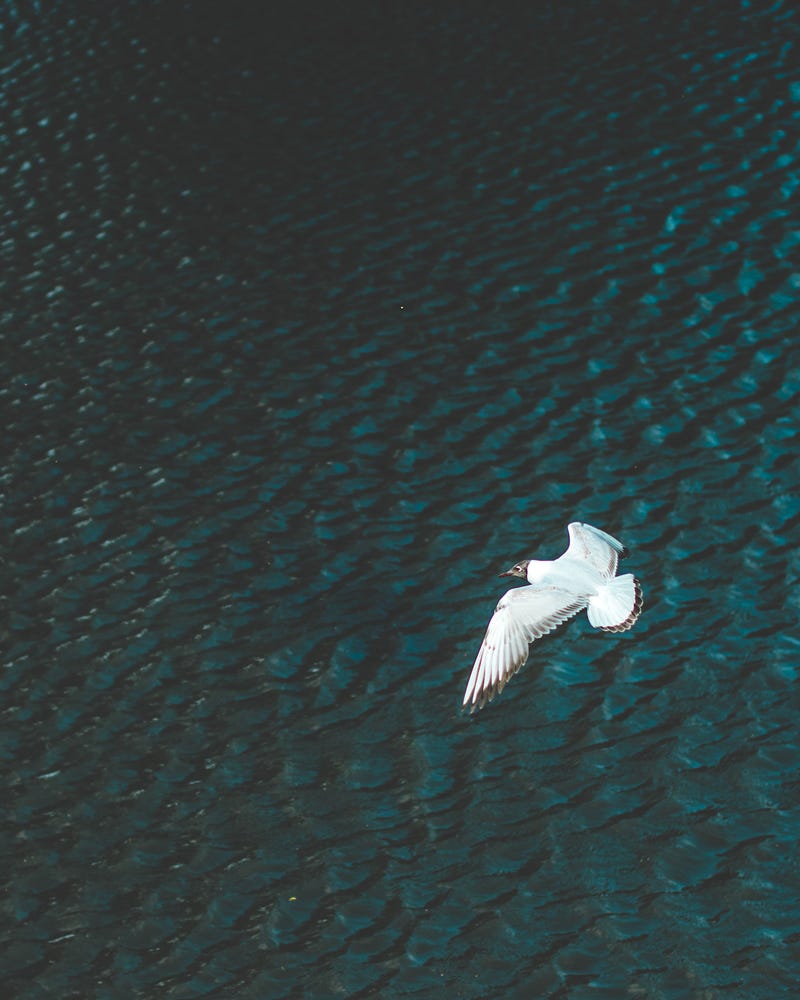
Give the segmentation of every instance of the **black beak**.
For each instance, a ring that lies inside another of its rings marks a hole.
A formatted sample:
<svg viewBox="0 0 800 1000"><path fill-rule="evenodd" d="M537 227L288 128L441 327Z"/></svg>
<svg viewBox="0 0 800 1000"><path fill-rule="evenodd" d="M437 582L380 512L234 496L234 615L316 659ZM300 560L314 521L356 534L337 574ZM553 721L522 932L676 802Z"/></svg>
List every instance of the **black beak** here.
<svg viewBox="0 0 800 1000"><path fill-rule="evenodd" d="M498 577L500 578L513 576L514 574L513 570L509 570L499 574Z"/></svg>

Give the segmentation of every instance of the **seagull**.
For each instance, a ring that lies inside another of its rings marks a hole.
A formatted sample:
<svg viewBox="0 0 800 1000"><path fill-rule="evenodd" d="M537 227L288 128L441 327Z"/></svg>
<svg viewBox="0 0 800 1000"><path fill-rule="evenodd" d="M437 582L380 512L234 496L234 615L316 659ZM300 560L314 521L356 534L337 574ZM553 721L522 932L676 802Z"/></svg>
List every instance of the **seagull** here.
<svg viewBox="0 0 800 1000"><path fill-rule="evenodd" d="M555 560L523 560L499 576L527 579L529 585L508 590L497 605L476 658L465 692L462 707L481 708L498 693L527 660L531 643L586 608L590 625L612 633L629 630L641 614L642 593L639 581L631 574L616 576L618 559L628 554L621 541L587 523L573 522L568 525L569 547Z"/></svg>

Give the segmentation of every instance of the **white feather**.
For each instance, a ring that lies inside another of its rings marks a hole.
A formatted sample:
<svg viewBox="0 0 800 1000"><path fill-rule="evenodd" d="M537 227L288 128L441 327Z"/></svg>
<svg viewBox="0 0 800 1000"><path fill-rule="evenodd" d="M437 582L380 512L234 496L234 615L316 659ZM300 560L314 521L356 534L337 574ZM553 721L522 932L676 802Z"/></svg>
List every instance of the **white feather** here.
<svg viewBox="0 0 800 1000"><path fill-rule="evenodd" d="M587 607L591 625L610 631L622 631L632 626L641 611L641 590L638 582L631 574L615 577L619 555L625 551L621 541L590 525L574 522L568 525L569 547L558 559L551 561L531 560L514 568L514 575L526 574L529 585L509 590L500 600L490 621L473 666L463 699L464 706L481 707L496 694L527 660L529 644Z"/></svg>

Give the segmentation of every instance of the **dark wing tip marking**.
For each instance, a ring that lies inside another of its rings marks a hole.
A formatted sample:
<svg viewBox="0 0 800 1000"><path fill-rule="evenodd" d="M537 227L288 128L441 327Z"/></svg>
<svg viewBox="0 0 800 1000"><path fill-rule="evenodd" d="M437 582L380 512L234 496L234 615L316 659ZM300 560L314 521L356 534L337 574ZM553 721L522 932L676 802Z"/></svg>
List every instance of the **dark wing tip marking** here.
<svg viewBox="0 0 800 1000"><path fill-rule="evenodd" d="M610 632L623 632L629 630L637 620L641 613L643 605L643 596L641 586L639 580L634 577L634 583L635 597L633 609L628 617L622 622L614 626L601 626L602 630Z"/></svg>

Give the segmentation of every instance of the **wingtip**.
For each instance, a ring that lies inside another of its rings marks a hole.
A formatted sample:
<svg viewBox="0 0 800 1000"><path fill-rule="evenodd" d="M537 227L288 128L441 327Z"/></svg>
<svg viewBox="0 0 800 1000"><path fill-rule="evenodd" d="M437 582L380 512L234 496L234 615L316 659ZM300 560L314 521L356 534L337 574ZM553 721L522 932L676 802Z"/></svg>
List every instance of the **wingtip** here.
<svg viewBox="0 0 800 1000"><path fill-rule="evenodd" d="M472 690L468 689L463 699L461 709L462 713L467 709L471 715L482 709L488 701L491 701L495 693L494 689L485 688Z"/></svg>
<svg viewBox="0 0 800 1000"><path fill-rule="evenodd" d="M643 593L640 582L635 576L633 579L634 591L634 602L633 607L628 617L620 623L614 626L600 626L603 631L614 632L618 633L628 631L637 621L642 613L643 605Z"/></svg>

